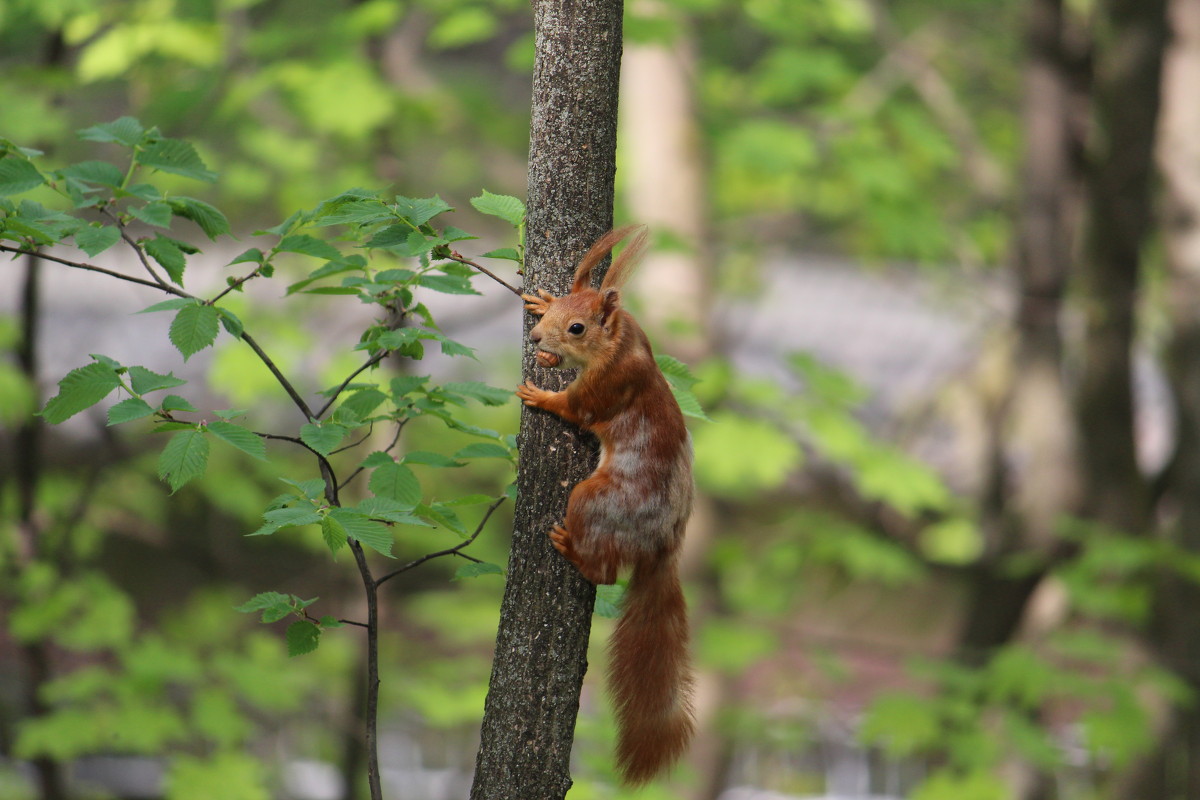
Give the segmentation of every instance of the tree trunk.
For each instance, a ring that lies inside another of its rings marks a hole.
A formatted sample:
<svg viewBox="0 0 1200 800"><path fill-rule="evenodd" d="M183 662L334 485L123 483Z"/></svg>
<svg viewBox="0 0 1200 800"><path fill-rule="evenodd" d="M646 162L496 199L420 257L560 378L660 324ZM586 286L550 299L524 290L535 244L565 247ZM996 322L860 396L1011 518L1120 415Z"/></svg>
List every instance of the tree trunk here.
<svg viewBox="0 0 1200 800"><path fill-rule="evenodd" d="M471 797L475 800L507 798L561 799L570 787L569 760L586 661L594 588L551 547L546 532L563 518L569 490L594 467L595 441L555 416L525 408L522 412L517 504L507 582ZM533 4L536 41L531 128L525 290L545 289L558 296L568 292L575 263L595 239L612 226L618 85L622 44L622 2L618 0L535 0ZM523 374L544 388L561 389L572 376L535 367L530 346L524 347ZM523 343L534 321L526 314Z"/></svg>
<svg viewBox="0 0 1200 800"><path fill-rule="evenodd" d="M1093 25L1095 44L1092 127L1087 152L1087 219L1081 268L1085 323L1084 360L1078 407L1088 515L1096 521L1131 533L1144 531L1148 522L1148 495L1137 459L1133 397L1132 350L1139 279L1139 260L1151 217L1150 183L1159 101L1162 58L1166 40L1165 0L1106 0L1098 5Z"/></svg>

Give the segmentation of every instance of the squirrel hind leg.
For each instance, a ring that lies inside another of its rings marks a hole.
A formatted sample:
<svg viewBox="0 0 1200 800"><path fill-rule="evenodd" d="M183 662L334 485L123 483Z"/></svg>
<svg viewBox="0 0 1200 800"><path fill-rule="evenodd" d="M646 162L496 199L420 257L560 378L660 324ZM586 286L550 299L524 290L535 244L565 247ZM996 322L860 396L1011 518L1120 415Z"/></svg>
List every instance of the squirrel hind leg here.
<svg viewBox="0 0 1200 800"><path fill-rule="evenodd" d="M584 555L576 545L576 540L564 526L556 525L549 533L549 537L555 549L574 565L588 581L598 585L616 583L619 561L613 557L606 558L601 555Z"/></svg>

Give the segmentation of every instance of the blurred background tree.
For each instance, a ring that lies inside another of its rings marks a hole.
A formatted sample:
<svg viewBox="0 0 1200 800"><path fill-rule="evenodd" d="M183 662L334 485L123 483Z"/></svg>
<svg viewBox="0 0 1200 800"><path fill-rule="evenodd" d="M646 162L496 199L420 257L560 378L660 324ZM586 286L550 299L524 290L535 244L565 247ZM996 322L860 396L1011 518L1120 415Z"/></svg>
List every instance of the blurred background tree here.
<svg viewBox="0 0 1200 800"><path fill-rule="evenodd" d="M1197 541L1196 169L1197 4L1192 0L813 0L641 0L627 4L617 218L649 222L659 238L633 292L662 349L693 363L711 422L693 426L702 492L689 556L704 732L688 767L640 796L754 798L756 794L978 798L1200 798L1200 652L1196 651ZM98 426L46 433L29 413L61 373L58 347L29 309L51 314L61 275L34 267L11 262L1 295L12 359L2 367L4 628L0 633L0 797L73 797L109 756L139 757L161 776L152 792L198 798L218 777L223 796L352 796L361 756L352 731L355 649L329 640L316 657L282 662L282 643L219 616L248 590L324 573L320 546L242 539L273 490L238 461L167 501L146 457ZM349 186L389 187L414 197L439 193L460 209L480 188L524 194L532 40L529 8L515 0L374 0L315 4L291 0L11 0L0 8L0 135L65 161L97 156L73 131L129 113L195 143L222 179L212 195L244 235ZM387 612L385 768L416 797L465 795L499 604L499 581L448 584L437 566L392 593ZM608 717L591 677L585 689L572 797L612 796ZM231 351L199 366L230 404L254 404L262 384ZM331 333L328 321L268 318L277 346L297 365ZM517 314L506 299L483 315L508 322L488 380L506 387L517 376ZM513 431L512 407L482 410L481 425ZM503 564L503 520L479 543ZM404 446L422 450L441 431L412 429ZM352 602L351 586L331 585L322 597ZM86 318L99 332L115 324L110 312Z"/></svg>

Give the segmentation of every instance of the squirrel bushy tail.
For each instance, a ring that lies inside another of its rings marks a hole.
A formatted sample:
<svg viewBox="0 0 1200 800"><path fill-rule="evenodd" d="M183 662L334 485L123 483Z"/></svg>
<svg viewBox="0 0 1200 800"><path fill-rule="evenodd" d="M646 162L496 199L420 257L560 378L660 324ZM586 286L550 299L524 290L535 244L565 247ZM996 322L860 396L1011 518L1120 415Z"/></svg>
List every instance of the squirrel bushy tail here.
<svg viewBox="0 0 1200 800"><path fill-rule="evenodd" d="M688 625L685 601L679 581L676 556L656 556L642 559L634 568L624 599L624 607L609 643L609 691L613 700L618 727L617 767L625 784L635 785L648 781L683 754L693 734L692 677L688 654Z"/></svg>

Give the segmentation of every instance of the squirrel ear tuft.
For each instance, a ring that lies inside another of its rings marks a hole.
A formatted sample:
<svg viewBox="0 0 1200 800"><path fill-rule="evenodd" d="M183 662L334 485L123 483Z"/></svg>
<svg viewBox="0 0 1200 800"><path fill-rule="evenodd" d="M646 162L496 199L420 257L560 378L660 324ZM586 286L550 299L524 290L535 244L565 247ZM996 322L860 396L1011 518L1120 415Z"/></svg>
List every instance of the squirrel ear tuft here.
<svg viewBox="0 0 1200 800"><path fill-rule="evenodd" d="M620 307L620 291L616 288L609 288L602 290L601 301L601 312L600 317L602 325L607 326L612 316Z"/></svg>

